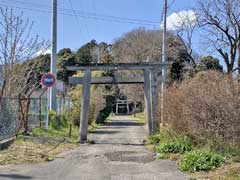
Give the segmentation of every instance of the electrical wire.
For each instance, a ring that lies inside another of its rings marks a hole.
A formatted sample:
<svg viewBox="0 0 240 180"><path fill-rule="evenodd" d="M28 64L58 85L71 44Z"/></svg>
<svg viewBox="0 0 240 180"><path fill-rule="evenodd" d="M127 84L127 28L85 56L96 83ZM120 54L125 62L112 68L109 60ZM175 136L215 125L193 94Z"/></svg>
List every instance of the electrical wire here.
<svg viewBox="0 0 240 180"><path fill-rule="evenodd" d="M65 15L73 16L77 16L83 18L99 20L115 22L120 23L136 24L141 25L154 25L159 24L159 22L139 19L126 18L122 17L114 16L103 14L99 14L90 12L86 12L78 10L73 10L76 11L72 13L72 9L63 8L59 8L59 13ZM30 10L35 10L40 12L44 12L51 13L51 6L47 6L45 5L28 2L25 2L17 0L13 0L10 2L7 0L0 0L0 3L5 3L0 5L7 7L6 6L10 7L15 8ZM26 7L26 5L29 5L33 7ZM24 7L23 7L20 5L24 5Z"/></svg>
<svg viewBox="0 0 240 180"><path fill-rule="evenodd" d="M95 11L96 13L96 7L94 1L95 0L91 0L91 4L94 12Z"/></svg>
<svg viewBox="0 0 240 180"><path fill-rule="evenodd" d="M90 32L89 34L89 29L86 23L84 22L86 21L82 21L85 27L85 29L87 33L89 39L91 39L91 37L89 36ZM81 4L81 0L79 0L80 5L84 10L84 7L82 3Z"/></svg>
<svg viewBox="0 0 240 180"><path fill-rule="evenodd" d="M160 23L145 23L130 21L126 21L114 19L100 18L101 17L89 16L85 15L77 14L77 16L82 18L96 20L106 21L110 22L119 23L128 24L148 26L152 26ZM0 6L8 7L11 8L27 10L38 12L47 13L52 13L52 10L47 10L36 8L32 8L22 7L14 5L1 4L0 2ZM59 12L59 14L70 16L74 16L75 15L71 13Z"/></svg>
<svg viewBox="0 0 240 180"><path fill-rule="evenodd" d="M171 4L170 2L169 5L166 7L169 8L174 4L176 0L172 0Z"/></svg>
<svg viewBox="0 0 240 180"><path fill-rule="evenodd" d="M90 11L97 12L97 9L95 4L95 0L91 0L91 2L92 10ZM93 32L97 32L101 30L101 27L99 26L94 25L93 27L92 25Z"/></svg>
<svg viewBox="0 0 240 180"><path fill-rule="evenodd" d="M73 12L77 25L78 23L78 28L81 35L82 33L82 31L80 27L81 27L80 22L75 10L74 10L72 1L70 0L68 0L71 8ZM85 36L83 37L85 38ZM88 35L89 37L89 34ZM85 40L86 40L87 39L85 39Z"/></svg>

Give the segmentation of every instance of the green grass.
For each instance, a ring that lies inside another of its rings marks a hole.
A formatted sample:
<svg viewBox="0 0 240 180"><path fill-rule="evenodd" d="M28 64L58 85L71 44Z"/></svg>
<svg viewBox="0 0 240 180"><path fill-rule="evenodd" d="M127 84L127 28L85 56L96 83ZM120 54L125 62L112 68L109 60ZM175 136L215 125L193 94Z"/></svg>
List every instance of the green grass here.
<svg viewBox="0 0 240 180"><path fill-rule="evenodd" d="M163 138L162 133L161 133L159 134L158 134L150 136L149 137L147 140L147 143L145 144L149 145L158 146L162 140L162 136Z"/></svg>
<svg viewBox="0 0 240 180"><path fill-rule="evenodd" d="M221 166L225 161L225 158L219 154L218 154L215 152L205 149L201 149L199 150L195 150L185 153L180 159L179 164L180 170L185 171L193 172L200 171L208 171L214 169Z"/></svg>
<svg viewBox="0 0 240 180"><path fill-rule="evenodd" d="M93 122L93 123L89 125L88 130L89 134L90 133L99 128L104 124L98 124L95 122Z"/></svg>
<svg viewBox="0 0 240 180"><path fill-rule="evenodd" d="M175 139L179 139L182 137L180 137L174 132L169 129L163 128L162 128L160 132L160 133L154 135L149 137L147 141L148 146L149 145L153 145L157 147L158 146L161 144L170 142L175 141L177 140Z"/></svg>
<svg viewBox="0 0 240 180"><path fill-rule="evenodd" d="M114 114L110 114L106 119L106 122L113 121L114 119Z"/></svg>
<svg viewBox="0 0 240 180"><path fill-rule="evenodd" d="M73 127L71 137L69 137L70 128L68 127L67 127L56 129L50 126L48 130L40 128L37 128L32 131L32 135L35 137L42 137L51 139L56 140L66 140L68 142L72 143L76 143L78 142L78 138L79 134L78 129L77 127Z"/></svg>
<svg viewBox="0 0 240 180"><path fill-rule="evenodd" d="M72 129L72 134L69 138L70 125L64 116L55 121L53 119L50 123L48 130L40 128L33 129L29 136L19 135L16 140L7 150L1 151L0 156L0 165L13 164L29 164L50 161L54 160L60 154L69 150L71 150L77 147L79 133L78 132L78 128L74 127Z"/></svg>
<svg viewBox="0 0 240 180"><path fill-rule="evenodd" d="M32 135L36 137L41 137L58 140L64 140L71 143L78 143L79 139L79 128L75 126L72 126L71 138L70 136L69 138L70 128L70 123L66 118L65 116L59 116L58 118L54 112L50 112L50 122L49 129L47 130L42 128L38 128L34 129L33 128ZM98 124L94 121L93 123L89 125L88 130L88 132L92 132L96 129L100 128L102 125L103 124ZM108 121L112 120L111 119L111 115L109 118L108 116Z"/></svg>
<svg viewBox="0 0 240 180"><path fill-rule="evenodd" d="M132 117L132 119L137 123L142 124L146 124L146 118L144 112L140 112L142 113L136 113L134 118L133 114Z"/></svg>
<svg viewBox="0 0 240 180"><path fill-rule="evenodd" d="M146 124L146 117L144 113L145 112L140 112L142 113L136 113L136 117L134 117L135 121L140 124Z"/></svg>
<svg viewBox="0 0 240 180"><path fill-rule="evenodd" d="M69 137L70 127L70 123L65 116L58 116L53 112L51 112L50 122L49 129L47 130L43 128L39 128L33 129L29 136L19 135L16 140L7 150L1 151L0 156L0 165L13 164L28 164L44 162L53 160L57 157L63 152L74 149L74 148L78 147L79 137L79 131L78 127L72 126L71 138ZM93 131L101 126L101 124L92 123L89 127L89 131Z"/></svg>
<svg viewBox="0 0 240 180"><path fill-rule="evenodd" d="M207 145L207 147L213 151L219 153L217 154L221 154L221 155L226 157L226 159L227 159L234 162L240 162L240 145L236 146L236 145L228 143L223 141L218 141L208 140Z"/></svg>
<svg viewBox="0 0 240 180"><path fill-rule="evenodd" d="M136 113L136 117L141 119L145 119L146 116L144 112L138 112L140 113Z"/></svg>
<svg viewBox="0 0 240 180"><path fill-rule="evenodd" d="M71 122L68 121L64 115L58 116L55 115L54 112L51 112L50 115L50 124L48 129L39 128L33 129L32 134L32 136L36 137L40 137L47 138L55 140L60 140L60 141L64 140L70 143L77 143L78 141L79 132L78 128L70 124ZM71 137L70 134L70 126L71 128Z"/></svg>
<svg viewBox="0 0 240 180"><path fill-rule="evenodd" d="M136 119L135 121L140 124L146 124L146 120L144 119Z"/></svg>
<svg viewBox="0 0 240 180"><path fill-rule="evenodd" d="M150 150L157 152L159 159L169 159L178 161L179 167L182 171L194 172L203 171L210 171L216 169L224 164L235 163L239 163L240 157L240 153L239 148L233 147L226 143L210 140L206 140L205 143L199 141L195 139L191 138L187 136L182 136L176 133L172 130L166 128L162 128L160 133L149 137L146 144ZM233 176L239 177L237 173L235 176L234 172L228 172Z"/></svg>
<svg viewBox="0 0 240 180"><path fill-rule="evenodd" d="M182 154L186 152L191 151L193 146L192 143L191 139L185 136L183 137L182 137L171 139L169 141L158 144L160 145L157 147L157 151L160 153L178 153Z"/></svg>

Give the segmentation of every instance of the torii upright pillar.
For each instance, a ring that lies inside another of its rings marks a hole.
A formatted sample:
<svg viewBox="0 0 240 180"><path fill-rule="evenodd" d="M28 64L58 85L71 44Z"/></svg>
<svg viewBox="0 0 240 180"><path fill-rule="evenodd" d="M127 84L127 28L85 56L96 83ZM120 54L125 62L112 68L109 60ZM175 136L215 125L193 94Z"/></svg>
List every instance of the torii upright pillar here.
<svg viewBox="0 0 240 180"><path fill-rule="evenodd" d="M155 69L154 68L151 72L151 85L152 101L152 110L153 126L153 134L159 133L160 131L160 126L159 109L159 102L158 95L159 85L160 79L159 81L160 76L158 75L158 71Z"/></svg>
<svg viewBox="0 0 240 180"><path fill-rule="evenodd" d="M145 100L146 116L148 129L148 133L149 135L153 135L159 132L160 130L160 124L159 120L157 116L158 106L158 83L156 75L158 74L153 70L147 69L146 69L144 71L144 88Z"/></svg>
<svg viewBox="0 0 240 180"><path fill-rule="evenodd" d="M87 141L88 126L89 108L90 100L90 96L91 78L91 73L90 69L88 69L84 71L83 83L82 86L82 98L81 109L80 126L80 143Z"/></svg>

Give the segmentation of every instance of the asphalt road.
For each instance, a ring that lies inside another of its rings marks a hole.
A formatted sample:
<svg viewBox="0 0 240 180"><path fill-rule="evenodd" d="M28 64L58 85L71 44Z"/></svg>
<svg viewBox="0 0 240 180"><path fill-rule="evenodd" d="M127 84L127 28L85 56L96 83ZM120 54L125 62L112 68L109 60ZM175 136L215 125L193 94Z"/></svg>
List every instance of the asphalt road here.
<svg viewBox="0 0 240 180"><path fill-rule="evenodd" d="M143 145L143 141L146 137L146 131L144 127L136 123L127 117L119 116L104 126L100 129L96 130L93 134L89 135L89 139L94 141L96 144L86 145L82 145L78 148L70 152L66 153L50 163L46 163L33 165L4 166L0 167L0 180L70 180L186 180L188 176L180 172L177 168L176 162L165 160L155 160L154 155L147 151Z"/></svg>

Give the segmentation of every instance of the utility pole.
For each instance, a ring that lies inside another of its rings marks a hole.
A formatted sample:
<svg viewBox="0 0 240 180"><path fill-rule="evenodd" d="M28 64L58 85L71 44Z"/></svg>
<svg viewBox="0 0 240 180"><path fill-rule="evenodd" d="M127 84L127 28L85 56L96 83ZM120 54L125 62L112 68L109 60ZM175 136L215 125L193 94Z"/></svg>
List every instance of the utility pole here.
<svg viewBox="0 0 240 180"><path fill-rule="evenodd" d="M56 77L56 73L57 55L57 0L52 0L52 29L51 46L51 51L52 49L51 58L51 65L50 69L52 74ZM56 95L57 91L56 90L56 85L55 85L49 89L50 94L49 92L49 105L51 110L55 111L57 110Z"/></svg>
<svg viewBox="0 0 240 180"><path fill-rule="evenodd" d="M164 64L166 63L167 55L167 36L166 38L167 30L167 0L162 0L164 1L163 8L163 34L162 32L163 36L162 41L163 41L162 48L162 63ZM165 64L162 70L162 76L161 93L161 123L165 122L164 121L164 114L163 116L164 108L164 92L166 77L166 67Z"/></svg>

